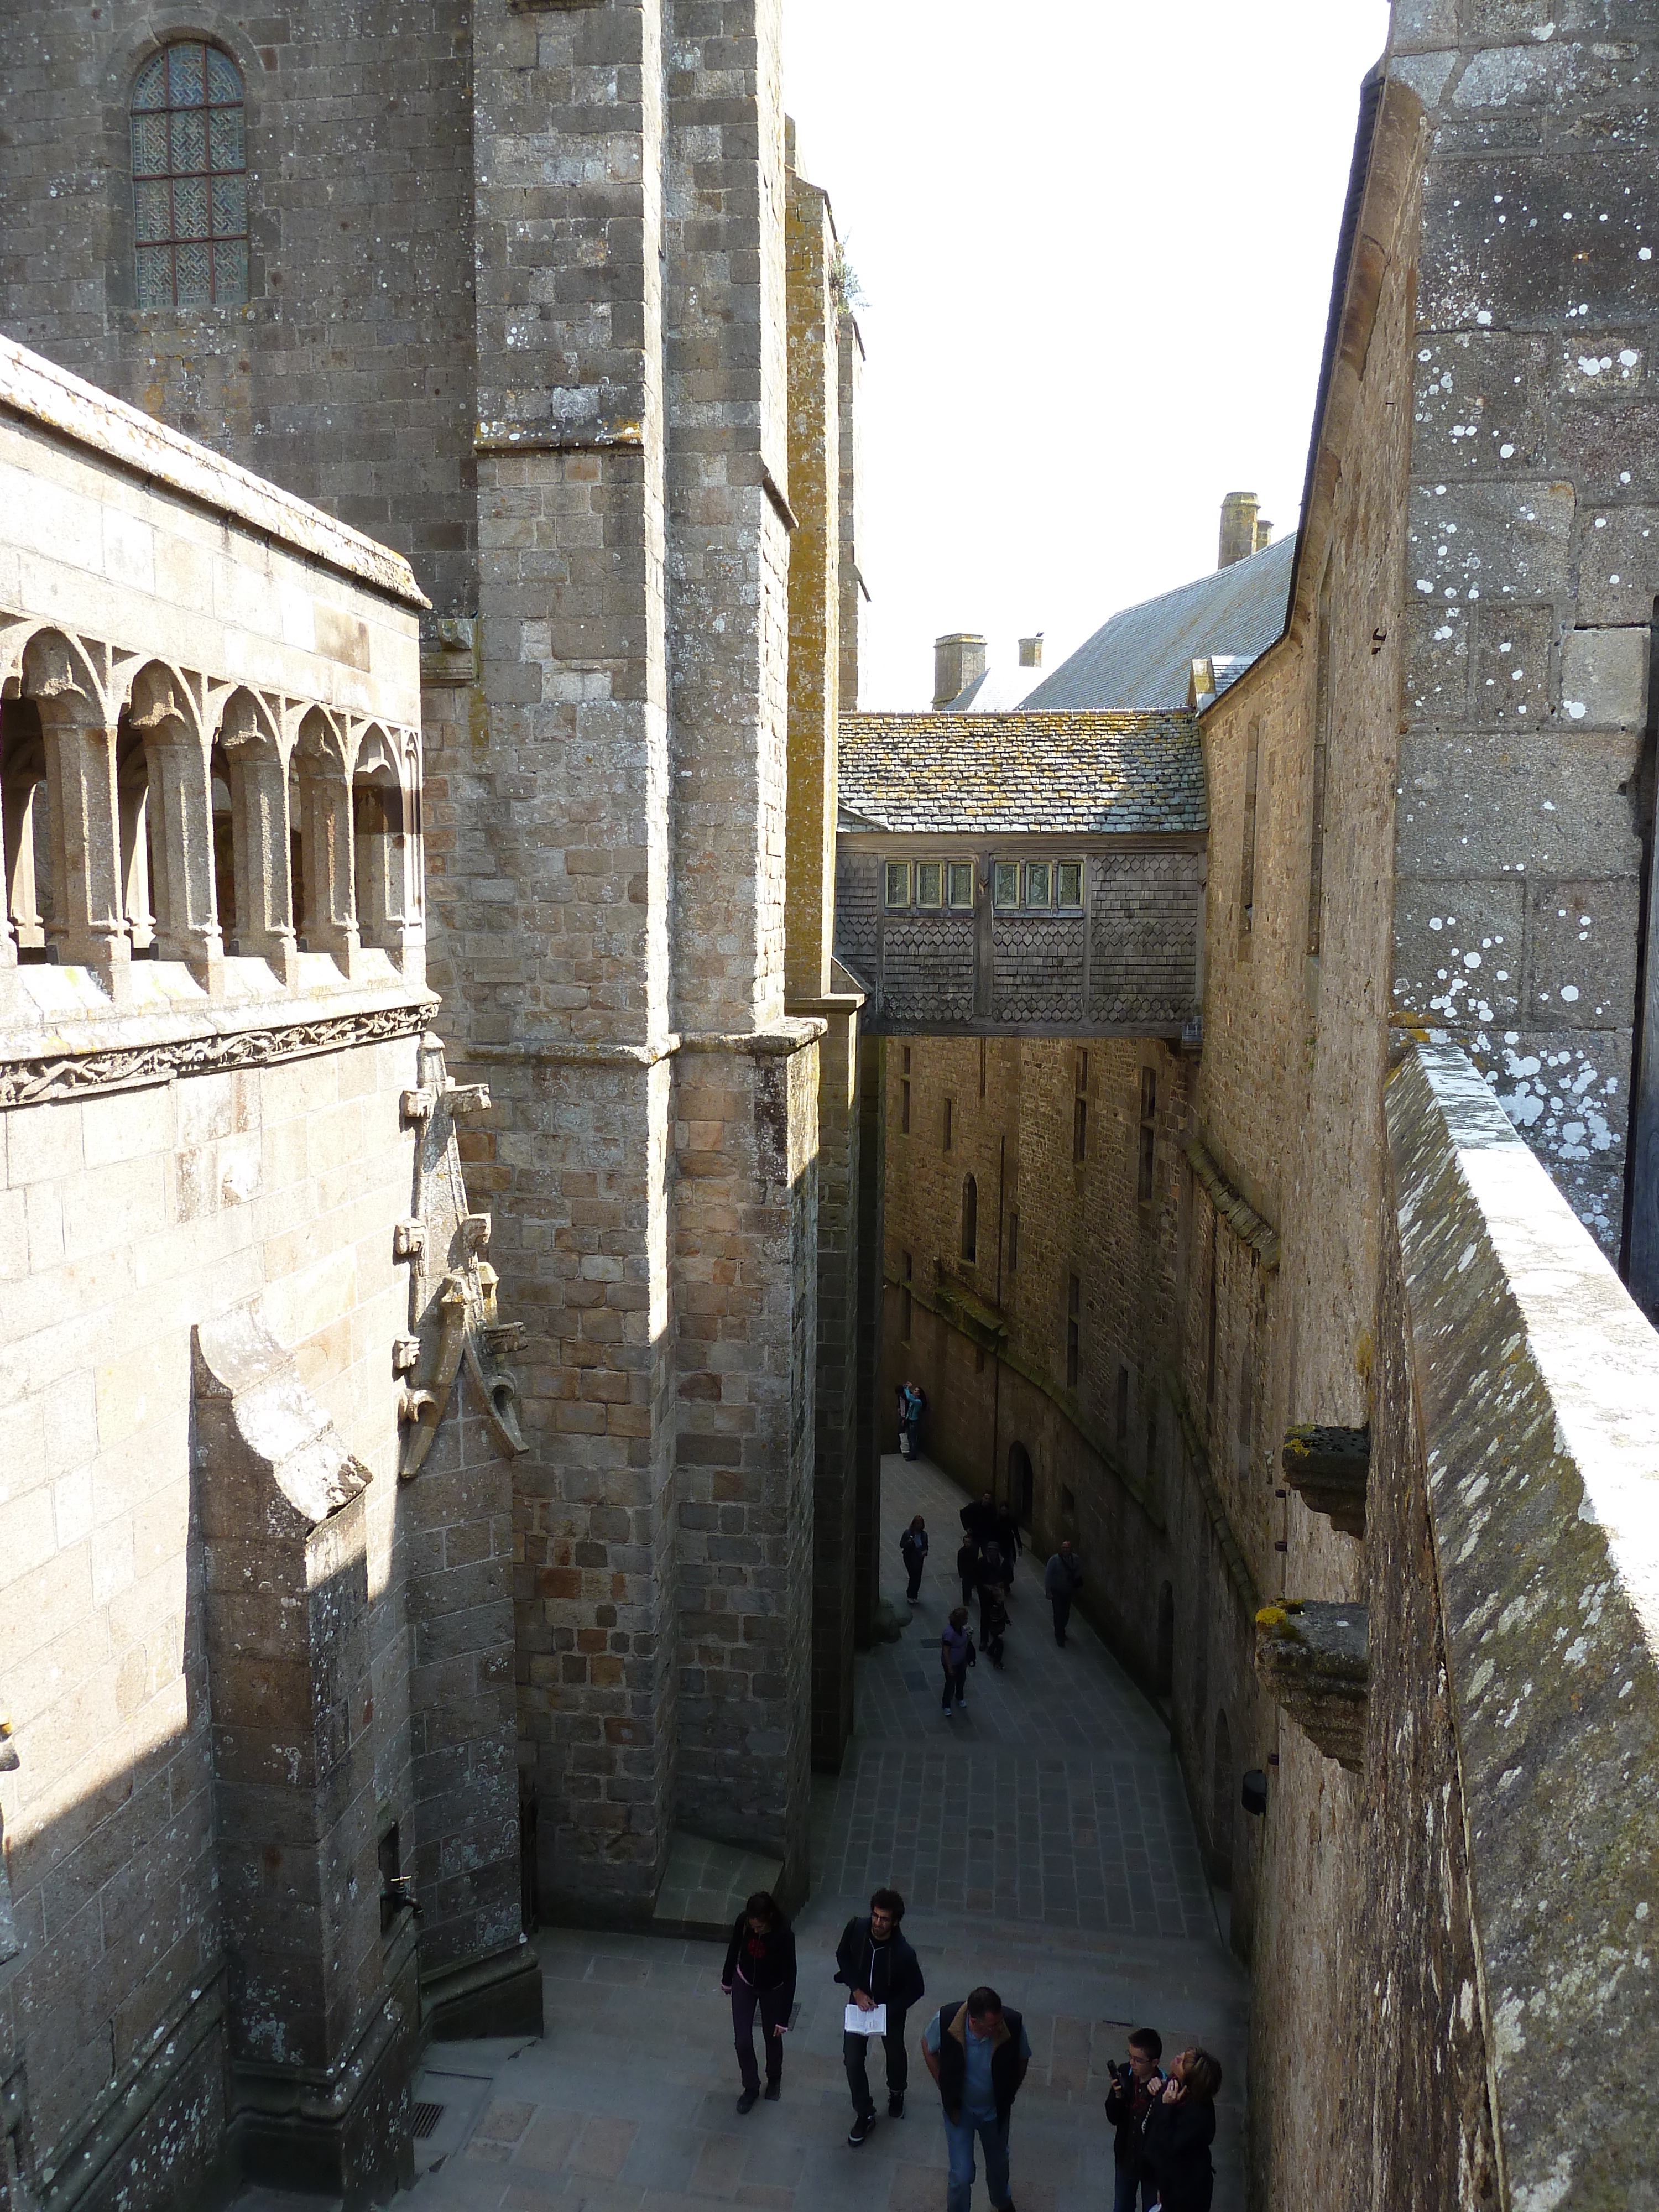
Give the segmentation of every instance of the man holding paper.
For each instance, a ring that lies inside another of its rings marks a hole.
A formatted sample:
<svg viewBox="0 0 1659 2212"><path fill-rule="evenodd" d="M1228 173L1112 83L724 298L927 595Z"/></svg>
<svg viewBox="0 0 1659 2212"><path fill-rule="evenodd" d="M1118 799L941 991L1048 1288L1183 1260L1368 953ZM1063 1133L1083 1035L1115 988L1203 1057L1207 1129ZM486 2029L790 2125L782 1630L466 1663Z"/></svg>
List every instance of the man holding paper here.
<svg viewBox="0 0 1659 2212"><path fill-rule="evenodd" d="M890 2118L902 2117L908 2075L904 2034L907 2012L924 1995L925 1983L915 1952L898 1931L905 1905L898 1892L883 1887L873 1893L869 1917L850 1920L837 1947L836 1980L852 1992L845 2010L844 2064L856 2117L847 2140L855 2147L866 2142L877 2120L867 2078L868 2045L873 2034L884 2038Z"/></svg>

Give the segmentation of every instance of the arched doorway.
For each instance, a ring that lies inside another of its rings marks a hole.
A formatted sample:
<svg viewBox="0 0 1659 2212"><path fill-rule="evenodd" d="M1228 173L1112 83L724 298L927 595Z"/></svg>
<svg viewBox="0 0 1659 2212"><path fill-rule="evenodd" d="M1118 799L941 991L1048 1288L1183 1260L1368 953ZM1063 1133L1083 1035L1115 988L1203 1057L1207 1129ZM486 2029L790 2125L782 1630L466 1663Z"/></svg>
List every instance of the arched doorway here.
<svg viewBox="0 0 1659 2212"><path fill-rule="evenodd" d="M1017 1522L1023 1528L1029 1528L1032 1526L1034 1513L1034 1473L1030 1455L1023 1444L1017 1442L1011 1446L1008 1462L1008 1503Z"/></svg>
<svg viewBox="0 0 1659 2212"><path fill-rule="evenodd" d="M1212 1769L1212 1836L1215 1880L1222 1887L1231 1887L1232 1869L1234 1788L1230 1728L1224 1711L1218 1711L1215 1723Z"/></svg>

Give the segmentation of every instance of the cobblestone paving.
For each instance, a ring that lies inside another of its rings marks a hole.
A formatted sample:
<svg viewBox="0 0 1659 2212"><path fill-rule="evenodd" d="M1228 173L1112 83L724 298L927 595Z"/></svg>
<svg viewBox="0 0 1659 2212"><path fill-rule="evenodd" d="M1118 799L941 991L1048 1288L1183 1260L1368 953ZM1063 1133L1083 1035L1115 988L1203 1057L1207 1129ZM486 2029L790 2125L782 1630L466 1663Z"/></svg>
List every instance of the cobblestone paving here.
<svg viewBox="0 0 1659 2212"><path fill-rule="evenodd" d="M1245 2008L1243 1977L1220 1944L1164 1727L1080 1622L1056 1649L1034 1562L1021 1570L1004 1675L982 1662L970 1679L967 1716L945 1723L939 1713L935 1632L957 1592L947 1577L961 1498L932 1467L885 1462L883 1579L887 1595L902 1597L896 1533L914 1510L924 1512L940 1559L904 1638L859 1660L859 1729L841 1778L820 1784L815 1809L814 1894L797 1923L800 2003L786 2051L783 2098L740 2118L718 1946L680 1938L542 1930L547 2033L541 2041L434 2045L416 2094L444 2113L425 2142L409 2212L711 2212L717 2204L775 2212L945 2212L945 2150L937 2098L914 2051L937 2002L987 1979L1025 2014L1035 2059L1013 2118L1012 2182L1018 2212L1106 2212L1111 2202L1112 2143L1101 2105L1129 2025L1156 2024L1172 2049L1201 2040L1223 2061L1215 2212L1243 2212L1240 2144ZM854 2151L844 2141L852 2111L840 2060L842 1994L831 1982L836 1938L878 1880L902 1889L929 1995L912 2021L908 2109ZM316 2212L318 2201L246 2190L240 2212ZM981 2176L974 2212L988 2203Z"/></svg>

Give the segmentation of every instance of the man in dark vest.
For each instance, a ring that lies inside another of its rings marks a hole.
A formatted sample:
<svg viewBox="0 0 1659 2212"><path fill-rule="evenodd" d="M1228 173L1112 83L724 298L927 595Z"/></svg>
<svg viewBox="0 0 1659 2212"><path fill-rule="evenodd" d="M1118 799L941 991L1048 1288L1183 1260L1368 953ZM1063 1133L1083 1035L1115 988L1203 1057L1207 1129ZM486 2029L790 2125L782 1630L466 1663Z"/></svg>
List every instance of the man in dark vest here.
<svg viewBox="0 0 1659 2212"><path fill-rule="evenodd" d="M1009 2129L1012 2104L1029 2068L1031 2052L1020 2014L1005 2010L998 1993L983 1985L973 1990L964 2002L944 2005L931 2021L923 2039L923 2057L942 2096L949 2161L946 2212L969 2212L975 2175L974 2139L976 2133L985 2156L987 2185L994 2212L1014 2212L1009 2190Z"/></svg>
<svg viewBox="0 0 1659 2212"><path fill-rule="evenodd" d="M884 2038L890 2118L902 2115L908 2073L905 2032L907 2011L924 1996L925 1982L915 1952L898 1930L905 1906L898 1892L884 1887L872 1894L869 1917L850 1919L837 1946L836 1980L847 1987L856 2011L866 2015L884 2004L886 2025ZM844 2065L854 2108L854 2120L848 2141L855 2147L866 2140L877 2120L867 2079L869 2036L848 2031L844 2035Z"/></svg>

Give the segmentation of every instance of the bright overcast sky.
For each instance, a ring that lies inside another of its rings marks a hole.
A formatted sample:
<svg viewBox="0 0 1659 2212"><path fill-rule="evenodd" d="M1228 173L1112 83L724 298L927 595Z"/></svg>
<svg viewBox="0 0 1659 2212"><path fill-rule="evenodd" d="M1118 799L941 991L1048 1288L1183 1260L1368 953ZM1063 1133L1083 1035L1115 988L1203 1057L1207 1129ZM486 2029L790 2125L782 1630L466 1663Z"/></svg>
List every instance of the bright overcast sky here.
<svg viewBox="0 0 1659 2212"><path fill-rule="evenodd" d="M994 666L1013 664L1018 636L1042 629L1051 669L1115 611L1214 568L1220 498L1231 489L1256 489L1279 533L1295 522L1361 80L1386 39L1386 0L1172 0L1150 10L1109 0L786 0L786 100L798 123L800 169L827 189L862 289L865 535L860 560L873 597L861 705L921 708L931 702L933 637L951 629L984 631Z"/></svg>

